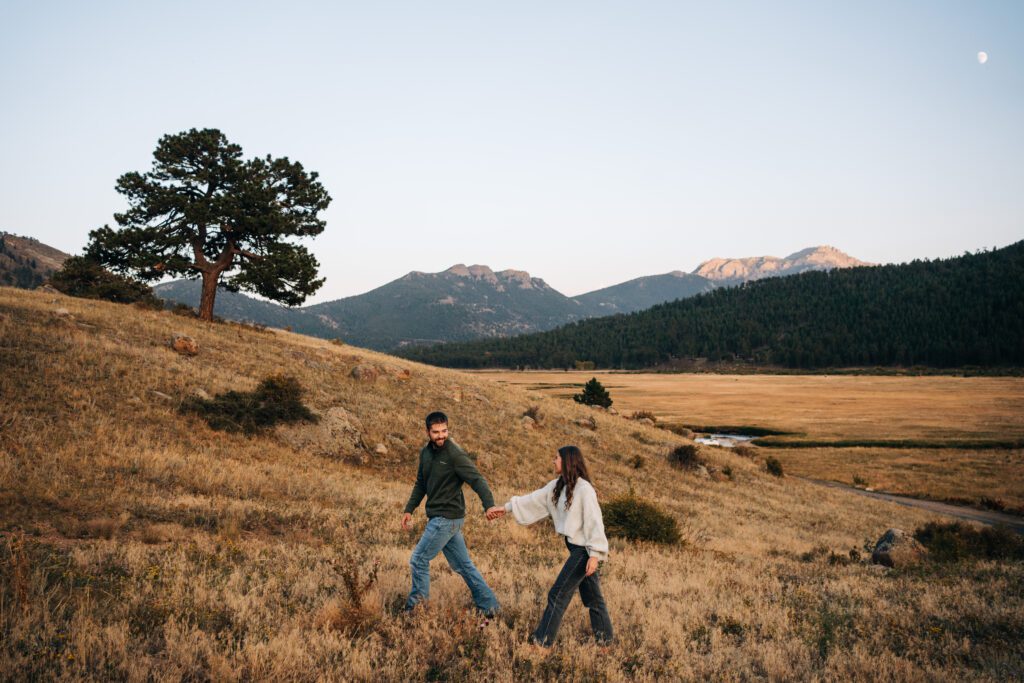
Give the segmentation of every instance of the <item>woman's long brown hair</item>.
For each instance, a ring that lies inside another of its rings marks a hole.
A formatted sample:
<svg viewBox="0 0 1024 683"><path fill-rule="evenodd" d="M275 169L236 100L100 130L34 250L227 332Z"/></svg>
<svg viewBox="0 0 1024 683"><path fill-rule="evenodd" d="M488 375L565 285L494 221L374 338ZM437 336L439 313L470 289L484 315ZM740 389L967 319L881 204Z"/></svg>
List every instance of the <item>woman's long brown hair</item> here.
<svg viewBox="0 0 1024 683"><path fill-rule="evenodd" d="M558 453L561 458L562 471L553 491L553 502L556 506L563 488L566 490L566 497L565 507L567 511L573 499L573 492L578 479L582 478L593 484L585 463L582 453L578 447L569 445L559 449Z"/></svg>

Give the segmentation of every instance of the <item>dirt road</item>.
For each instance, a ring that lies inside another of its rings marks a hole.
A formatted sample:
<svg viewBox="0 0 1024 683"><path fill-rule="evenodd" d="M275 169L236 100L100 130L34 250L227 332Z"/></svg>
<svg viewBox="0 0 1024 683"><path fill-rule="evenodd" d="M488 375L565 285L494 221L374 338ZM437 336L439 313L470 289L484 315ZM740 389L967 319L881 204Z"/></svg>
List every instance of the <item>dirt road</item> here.
<svg viewBox="0 0 1024 683"><path fill-rule="evenodd" d="M991 525L1003 525L1019 533L1024 535L1024 517L1009 514L995 511L979 510L974 508L874 491L868 491L836 482L803 477L794 477L819 485L846 490L866 496L907 506L919 508L940 514Z"/></svg>

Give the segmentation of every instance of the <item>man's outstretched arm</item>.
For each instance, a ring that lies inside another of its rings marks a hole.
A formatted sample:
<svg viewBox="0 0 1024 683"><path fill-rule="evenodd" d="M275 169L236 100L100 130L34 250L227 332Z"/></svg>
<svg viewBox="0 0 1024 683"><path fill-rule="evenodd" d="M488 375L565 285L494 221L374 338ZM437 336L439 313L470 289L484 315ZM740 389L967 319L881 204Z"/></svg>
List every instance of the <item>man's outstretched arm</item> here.
<svg viewBox="0 0 1024 683"><path fill-rule="evenodd" d="M453 466L456 473L462 481L470 486L479 497L482 503L485 512L489 509L495 507L493 495L486 481L469 458L469 457L463 454L453 457Z"/></svg>

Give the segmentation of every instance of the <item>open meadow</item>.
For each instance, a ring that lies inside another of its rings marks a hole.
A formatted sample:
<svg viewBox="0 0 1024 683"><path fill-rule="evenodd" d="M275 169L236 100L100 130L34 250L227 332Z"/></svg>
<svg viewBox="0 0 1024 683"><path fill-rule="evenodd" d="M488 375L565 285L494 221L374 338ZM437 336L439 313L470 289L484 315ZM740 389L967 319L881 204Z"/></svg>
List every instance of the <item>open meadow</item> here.
<svg viewBox="0 0 1024 683"><path fill-rule="evenodd" d="M766 473L764 461L716 448L701 449L706 464L724 476L708 479L670 465L667 453L691 442L676 434L479 375L432 368L324 340L42 292L0 289L0 680L272 680L276 681L535 680L619 681L624 680L1009 680L1024 672L1024 568L1019 561L979 559L888 569L866 563L867 549L890 526L911 531L938 518L928 513ZM667 547L615 539L601 578L617 637L606 651L593 645L583 608L572 602L555 648L539 653L526 644L566 552L548 522L524 528L507 521L485 522L478 500L467 490L466 538L474 560L502 602L503 612L490 623L472 613L468 590L439 557L433 564L432 604L409 617L398 611L409 588L408 558L424 520L421 506L413 535L398 528L424 438L421 418L435 408L450 413L454 439L473 454L499 502L544 485L555 448L572 442L584 449L602 506L632 490L679 521L683 541ZM850 431L822 425L822 393L802 399L797 377L786 393L771 388L772 378L698 378L683 398L662 397L665 411L616 374L607 383L622 412L645 409L678 421L754 424L834 437ZM887 436L907 418L915 434L962 435L963 413L975 414L972 437L1020 432L1021 385L988 380L958 413L940 389L918 399L912 421L887 402L869 417L845 413L849 425L872 424L872 436ZM193 395L253 390L262 379L280 373L297 379L320 422L278 427L253 436L213 430L198 415L180 411ZM197 356L179 355L167 346L175 332L197 340ZM694 395L704 381L717 382L728 411ZM759 385L762 398L744 398Z"/></svg>
<svg viewBox="0 0 1024 683"><path fill-rule="evenodd" d="M569 399L590 378L596 376L609 391L621 415L648 410L662 423L707 427L753 427L786 433L766 440L784 443L817 442L821 447L772 447L771 454L781 460L786 472L924 498L978 505L982 502L1024 512L1024 448L990 447L1024 440L1024 378L928 376L652 374L591 371L551 372L485 372L475 373L505 384L524 387L554 397ZM899 441L912 443L913 448L894 448ZM861 445L838 446L842 442Z"/></svg>

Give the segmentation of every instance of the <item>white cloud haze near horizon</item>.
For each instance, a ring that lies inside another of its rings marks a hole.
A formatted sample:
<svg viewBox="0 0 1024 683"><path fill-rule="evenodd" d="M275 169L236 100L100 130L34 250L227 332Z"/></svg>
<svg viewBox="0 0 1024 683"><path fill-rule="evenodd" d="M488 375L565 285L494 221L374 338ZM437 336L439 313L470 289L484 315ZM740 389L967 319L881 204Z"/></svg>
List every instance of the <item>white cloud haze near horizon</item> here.
<svg viewBox="0 0 1024 683"><path fill-rule="evenodd" d="M644 275L692 269L707 258L786 254L827 243L861 259L878 263L944 257L1024 239L1024 3L707 3L667 2L603 3L215 3L7 2L0 9L0 230L31 236L73 254L83 249L89 230L109 222L126 205L113 184L125 171L148 171L158 138L194 127L218 127L247 155L287 156L318 172L333 198L325 233L309 243L328 282L308 304L363 293L413 270L437 272L459 262L528 271L570 297Z"/></svg>

